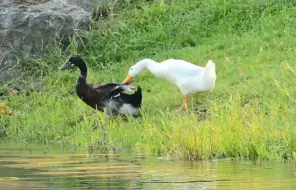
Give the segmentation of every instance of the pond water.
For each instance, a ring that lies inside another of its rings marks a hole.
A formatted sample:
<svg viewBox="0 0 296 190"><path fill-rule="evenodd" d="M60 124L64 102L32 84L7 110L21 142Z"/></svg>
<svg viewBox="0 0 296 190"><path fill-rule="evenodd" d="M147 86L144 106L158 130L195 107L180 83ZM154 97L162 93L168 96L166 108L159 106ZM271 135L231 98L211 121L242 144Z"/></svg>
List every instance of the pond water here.
<svg viewBox="0 0 296 190"><path fill-rule="evenodd" d="M18 145L14 143L0 141L0 189L154 189L180 189L184 190L199 189L207 190L210 189L279 189L296 189L296 168L295 164L289 163L263 163L257 164L250 162L235 162L227 160L195 162L188 162L166 157L159 157L148 155L131 155L109 154L88 154L86 150L81 152L77 150L74 154L69 150L63 149L60 147L45 147L41 145L28 144Z"/></svg>

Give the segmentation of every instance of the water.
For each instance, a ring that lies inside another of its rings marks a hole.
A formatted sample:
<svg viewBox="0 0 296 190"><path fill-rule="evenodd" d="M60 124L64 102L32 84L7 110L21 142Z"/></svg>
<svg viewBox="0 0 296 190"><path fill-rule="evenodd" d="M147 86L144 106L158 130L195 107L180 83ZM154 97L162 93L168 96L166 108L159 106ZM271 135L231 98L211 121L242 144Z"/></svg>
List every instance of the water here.
<svg viewBox="0 0 296 190"><path fill-rule="evenodd" d="M0 142L0 189L154 189L180 189L184 190L199 189L205 190L214 189L283 189L296 189L296 169L295 164L273 163L267 163L255 164L251 162L233 162L225 160L201 162L191 162L179 161L166 157L161 157L137 155L103 154L87 154L88 151L72 153L68 150L64 150L59 147L53 147L45 152L45 147L38 145L17 145L13 143Z"/></svg>

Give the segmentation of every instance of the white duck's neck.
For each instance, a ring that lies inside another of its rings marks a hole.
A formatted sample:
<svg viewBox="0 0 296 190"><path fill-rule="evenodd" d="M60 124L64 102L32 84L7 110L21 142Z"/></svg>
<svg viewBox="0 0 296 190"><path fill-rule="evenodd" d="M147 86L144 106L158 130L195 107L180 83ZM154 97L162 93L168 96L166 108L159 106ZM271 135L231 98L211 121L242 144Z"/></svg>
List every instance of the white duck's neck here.
<svg viewBox="0 0 296 190"><path fill-rule="evenodd" d="M140 67L140 69L141 71L145 69L146 69L152 73L154 75L159 76L160 72L159 73L161 65L162 64L160 64L157 62L153 60L149 59L144 59L137 63L138 67Z"/></svg>

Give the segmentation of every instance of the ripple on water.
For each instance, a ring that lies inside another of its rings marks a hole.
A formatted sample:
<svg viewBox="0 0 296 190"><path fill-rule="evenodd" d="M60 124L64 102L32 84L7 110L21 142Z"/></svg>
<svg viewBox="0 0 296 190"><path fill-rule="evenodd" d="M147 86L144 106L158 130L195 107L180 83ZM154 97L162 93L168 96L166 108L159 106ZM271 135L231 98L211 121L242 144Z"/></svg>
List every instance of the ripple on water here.
<svg viewBox="0 0 296 190"><path fill-rule="evenodd" d="M0 143L0 185L1 189L45 189L62 188L93 189L200 189L270 189L274 188L293 189L296 185L296 170L294 164L272 163L266 163L256 164L249 162L210 161L206 162L187 162L174 160L162 159L152 156L133 155L97 154L90 155L86 153L65 153L65 150L58 150L54 151L50 154L44 154L43 146L33 145L35 146L10 144Z"/></svg>

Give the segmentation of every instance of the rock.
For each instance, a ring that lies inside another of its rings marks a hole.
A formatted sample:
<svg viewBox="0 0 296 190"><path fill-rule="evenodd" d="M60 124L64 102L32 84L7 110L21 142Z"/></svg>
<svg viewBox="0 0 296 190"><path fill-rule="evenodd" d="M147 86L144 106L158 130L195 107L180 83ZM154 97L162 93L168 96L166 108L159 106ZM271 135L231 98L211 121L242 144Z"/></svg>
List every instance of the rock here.
<svg viewBox="0 0 296 190"><path fill-rule="evenodd" d="M96 0L67 0L65 1L69 4L78 6L83 8L85 11L92 12L95 1ZM97 0L99 1L101 0Z"/></svg>
<svg viewBox="0 0 296 190"><path fill-rule="evenodd" d="M115 0L65 0L68 4L75 5L76 5L83 8L85 10L89 12L92 12L94 7L100 4L109 3L115 2Z"/></svg>
<svg viewBox="0 0 296 190"><path fill-rule="evenodd" d="M46 46L52 44L55 40L68 39L78 30L89 30L89 23L91 19L91 13L76 5L71 5L66 2L66 0L1 0L0 3L0 82L10 80L19 71L16 69L20 67L20 59L27 58Z"/></svg>

